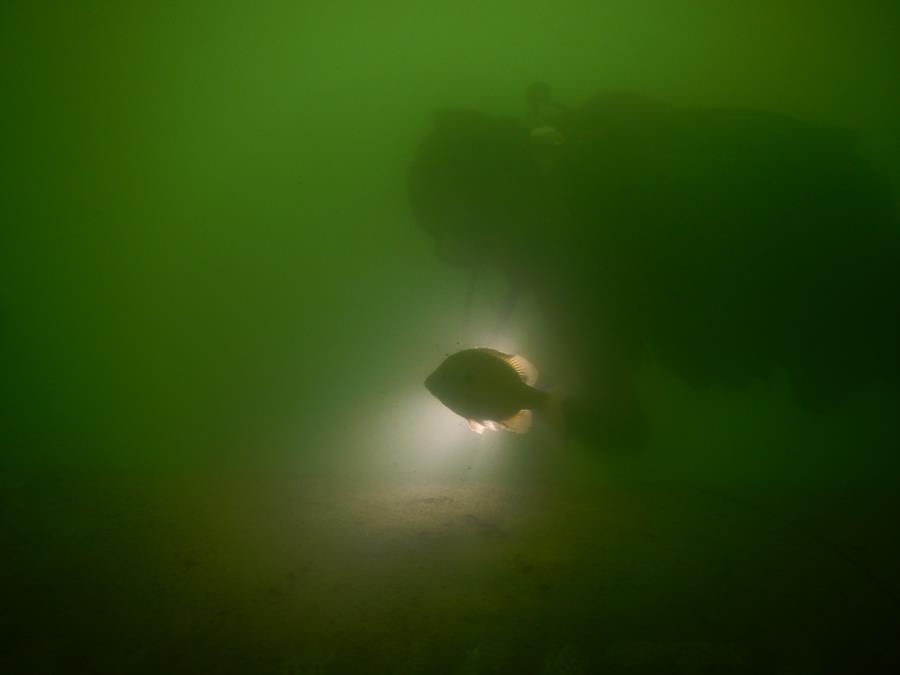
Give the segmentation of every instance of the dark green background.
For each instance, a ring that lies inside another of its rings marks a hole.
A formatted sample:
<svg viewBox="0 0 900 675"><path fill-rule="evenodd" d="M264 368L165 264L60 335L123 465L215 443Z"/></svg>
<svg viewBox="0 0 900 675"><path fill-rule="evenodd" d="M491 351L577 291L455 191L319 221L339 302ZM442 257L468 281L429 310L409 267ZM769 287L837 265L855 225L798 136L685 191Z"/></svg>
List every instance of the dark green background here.
<svg viewBox="0 0 900 675"><path fill-rule="evenodd" d="M756 672L824 672L842 660L893 649L887 638L896 626L896 399L876 390L857 393L843 410L824 416L797 407L777 378L746 391L693 390L669 373L650 367L640 378L641 397L653 417L648 450L626 459L555 444L549 436L475 438L431 403L421 380L456 344L483 340L500 292L497 279L483 279L475 319L463 312L467 276L434 260L428 237L414 226L406 201L406 169L436 107L449 104L520 115L524 87L536 78L552 82L559 98L575 103L602 89L628 89L678 104L759 107L845 128L858 135L861 152L897 186L900 181L900 12L888 2L306 2L152 3L7 1L0 10L0 117L3 132L0 313L3 449L0 459L0 568L5 589L0 614L7 672L644 672L704 668ZM553 349L538 316L525 308L498 340L498 348Z"/></svg>

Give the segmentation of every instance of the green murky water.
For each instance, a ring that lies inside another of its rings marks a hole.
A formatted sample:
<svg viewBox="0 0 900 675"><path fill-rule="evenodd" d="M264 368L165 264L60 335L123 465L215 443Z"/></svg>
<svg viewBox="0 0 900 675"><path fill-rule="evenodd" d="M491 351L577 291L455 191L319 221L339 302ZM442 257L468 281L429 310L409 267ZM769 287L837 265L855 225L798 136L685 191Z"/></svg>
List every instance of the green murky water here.
<svg viewBox="0 0 900 675"><path fill-rule="evenodd" d="M11 673L885 673L898 666L897 350L896 197L900 173L900 90L895 73L900 15L886 3L598 2L594 3L194 3L189 6L7 2L1 12L4 153L0 277L3 451L0 455L0 670ZM540 415L531 434L473 434L421 385L447 352L478 344L527 355L542 372L542 382L585 404L567 439ZM411 198L422 145L443 107L476 110L488 127L461 125L449 148L466 147L473 192L456 192L455 173L436 181L438 196L467 197L428 223ZM546 80L567 112L546 119L563 131L562 150L531 145L525 88ZM654 106L604 104L601 127L584 126L586 103L604 92L631 92Z"/></svg>

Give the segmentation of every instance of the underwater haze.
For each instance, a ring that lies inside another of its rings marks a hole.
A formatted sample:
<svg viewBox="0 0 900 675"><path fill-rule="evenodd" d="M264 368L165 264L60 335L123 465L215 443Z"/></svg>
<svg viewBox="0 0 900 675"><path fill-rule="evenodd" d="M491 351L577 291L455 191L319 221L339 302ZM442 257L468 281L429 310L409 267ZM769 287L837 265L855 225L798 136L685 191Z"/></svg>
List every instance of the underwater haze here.
<svg viewBox="0 0 900 675"><path fill-rule="evenodd" d="M3 356L0 473L0 670L4 673L540 674L900 672L900 432L896 425L900 388L900 9L889 2L738 0L564 2L82 2L7 0L0 11L3 152L0 242L0 344ZM424 386L447 357L474 347L482 366Z"/></svg>

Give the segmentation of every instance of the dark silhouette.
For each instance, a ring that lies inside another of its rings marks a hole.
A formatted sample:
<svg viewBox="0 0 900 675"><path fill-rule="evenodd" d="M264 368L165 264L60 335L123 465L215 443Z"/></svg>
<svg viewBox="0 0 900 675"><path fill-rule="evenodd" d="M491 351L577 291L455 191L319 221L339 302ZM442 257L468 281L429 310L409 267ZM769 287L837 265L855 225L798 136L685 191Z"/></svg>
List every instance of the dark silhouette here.
<svg viewBox="0 0 900 675"><path fill-rule="evenodd" d="M900 242L889 184L858 155L852 136L840 130L756 110L676 107L630 94L602 94L573 111L555 103L546 84L528 89L529 124L466 110L442 110L421 146L410 173L410 197L416 221L434 237L437 255L447 263L468 268L492 267L504 272L513 294L532 293L550 330L557 331L572 360L582 365L580 382L567 383L589 407L594 427L600 413L609 433L625 444L639 444L643 425L631 390L634 371L649 355L692 383L740 386L780 370L787 374L799 400L816 407L835 406L850 389L880 380L896 384L900 378Z"/></svg>

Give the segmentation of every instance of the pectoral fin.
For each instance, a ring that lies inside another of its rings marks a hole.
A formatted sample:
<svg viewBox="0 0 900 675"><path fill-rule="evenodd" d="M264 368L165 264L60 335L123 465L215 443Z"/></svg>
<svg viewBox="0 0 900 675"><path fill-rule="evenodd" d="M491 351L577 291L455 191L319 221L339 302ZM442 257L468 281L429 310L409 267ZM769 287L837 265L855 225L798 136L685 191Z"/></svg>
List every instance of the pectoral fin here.
<svg viewBox="0 0 900 675"><path fill-rule="evenodd" d="M478 434L482 434L485 430L485 426L478 422L472 419L467 419L467 424L471 430Z"/></svg>

